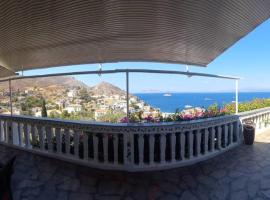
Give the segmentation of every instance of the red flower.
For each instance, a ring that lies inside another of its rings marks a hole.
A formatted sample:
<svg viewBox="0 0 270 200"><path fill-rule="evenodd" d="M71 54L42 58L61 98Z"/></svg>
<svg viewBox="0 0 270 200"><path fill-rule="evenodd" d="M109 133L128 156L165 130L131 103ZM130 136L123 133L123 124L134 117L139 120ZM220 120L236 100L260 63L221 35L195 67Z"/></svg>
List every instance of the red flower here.
<svg viewBox="0 0 270 200"><path fill-rule="evenodd" d="M129 121L128 117L125 117L121 119L120 122L123 123L128 123Z"/></svg>

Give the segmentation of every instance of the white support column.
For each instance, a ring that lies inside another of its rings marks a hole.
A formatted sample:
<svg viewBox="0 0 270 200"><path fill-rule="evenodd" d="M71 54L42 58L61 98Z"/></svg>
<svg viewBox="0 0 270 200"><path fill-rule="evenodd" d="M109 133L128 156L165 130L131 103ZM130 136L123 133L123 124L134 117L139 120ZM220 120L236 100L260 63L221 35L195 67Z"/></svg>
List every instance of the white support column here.
<svg viewBox="0 0 270 200"><path fill-rule="evenodd" d="M128 120L129 118L129 73L127 70L126 75L126 103L127 115Z"/></svg>
<svg viewBox="0 0 270 200"><path fill-rule="evenodd" d="M238 86L239 80L235 80L235 114L238 114Z"/></svg>
<svg viewBox="0 0 270 200"><path fill-rule="evenodd" d="M10 114L12 117L13 113L12 100L12 96L11 83L11 79L9 79L9 88L10 102Z"/></svg>

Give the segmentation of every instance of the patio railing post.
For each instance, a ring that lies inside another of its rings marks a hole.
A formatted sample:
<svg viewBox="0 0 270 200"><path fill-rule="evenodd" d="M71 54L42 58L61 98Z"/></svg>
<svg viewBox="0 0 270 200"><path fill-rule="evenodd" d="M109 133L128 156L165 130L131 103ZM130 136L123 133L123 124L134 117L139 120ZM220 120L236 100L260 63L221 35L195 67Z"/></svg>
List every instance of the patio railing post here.
<svg viewBox="0 0 270 200"><path fill-rule="evenodd" d="M13 115L13 111L12 100L12 96L11 83L11 79L9 79L9 89L10 103L10 111L11 117Z"/></svg>
<svg viewBox="0 0 270 200"><path fill-rule="evenodd" d="M129 118L129 73L130 72L126 71L126 103L127 115L128 120Z"/></svg>
<svg viewBox="0 0 270 200"><path fill-rule="evenodd" d="M240 80L235 80L235 114L238 114L238 81Z"/></svg>

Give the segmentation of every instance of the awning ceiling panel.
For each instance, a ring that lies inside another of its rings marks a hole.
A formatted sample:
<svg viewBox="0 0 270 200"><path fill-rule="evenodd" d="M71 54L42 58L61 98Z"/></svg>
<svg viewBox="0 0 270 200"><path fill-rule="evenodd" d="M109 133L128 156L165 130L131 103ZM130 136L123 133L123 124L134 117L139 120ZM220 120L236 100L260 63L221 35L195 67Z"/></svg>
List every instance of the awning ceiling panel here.
<svg viewBox="0 0 270 200"><path fill-rule="evenodd" d="M2 67L1 65L0 67L0 79L5 77L17 75L15 73Z"/></svg>
<svg viewBox="0 0 270 200"><path fill-rule="evenodd" d="M5 63L5 67L15 71L48 67L88 63L94 63L124 61L151 61L184 63L205 66L218 56L229 47L270 17L270 0L180 0L176 1L152 0L130 1L124 0L110 1L58 0L60 1L38 0L21 1L15 0L1 0L0 5L0 63Z"/></svg>

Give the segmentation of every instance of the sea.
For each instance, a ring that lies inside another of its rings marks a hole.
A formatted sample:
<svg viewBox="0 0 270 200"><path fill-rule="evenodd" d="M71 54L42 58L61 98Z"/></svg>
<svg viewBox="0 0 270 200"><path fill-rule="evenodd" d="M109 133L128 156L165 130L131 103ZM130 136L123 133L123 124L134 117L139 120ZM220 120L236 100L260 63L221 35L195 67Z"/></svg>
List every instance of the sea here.
<svg viewBox="0 0 270 200"><path fill-rule="evenodd" d="M231 93L226 93L168 93L138 93L134 95L138 96L142 100L155 108L159 108L162 112L166 112L171 113L175 112L177 108L181 110L186 108L197 107L206 108L210 105L217 103L221 108L225 104L235 102L235 93ZM242 102L250 101L256 98L270 98L270 92L239 92L239 103Z"/></svg>

